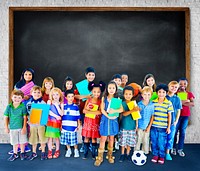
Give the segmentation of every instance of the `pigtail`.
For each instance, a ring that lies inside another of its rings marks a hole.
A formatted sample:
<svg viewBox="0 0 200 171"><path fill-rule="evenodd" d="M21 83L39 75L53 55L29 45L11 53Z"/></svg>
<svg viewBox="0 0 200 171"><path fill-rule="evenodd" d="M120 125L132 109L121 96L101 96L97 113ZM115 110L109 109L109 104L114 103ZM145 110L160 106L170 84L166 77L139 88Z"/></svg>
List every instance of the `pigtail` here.
<svg viewBox="0 0 200 171"><path fill-rule="evenodd" d="M101 92L104 92L106 85L102 80L101 82L100 80L99 85Z"/></svg>
<svg viewBox="0 0 200 171"><path fill-rule="evenodd" d="M91 82L89 82L88 86L88 90L91 91L92 91L93 87L97 86L96 85L93 81Z"/></svg>

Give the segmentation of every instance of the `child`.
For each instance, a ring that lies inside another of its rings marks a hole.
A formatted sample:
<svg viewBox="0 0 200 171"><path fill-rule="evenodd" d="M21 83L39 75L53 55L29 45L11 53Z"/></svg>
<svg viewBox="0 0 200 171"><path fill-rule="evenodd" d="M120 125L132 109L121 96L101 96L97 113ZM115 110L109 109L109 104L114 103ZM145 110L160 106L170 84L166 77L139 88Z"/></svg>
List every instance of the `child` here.
<svg viewBox="0 0 200 171"><path fill-rule="evenodd" d="M176 126L179 119L180 113L181 108L182 110L182 106L180 98L175 94L177 91L179 87L179 83L176 81L171 81L168 85L168 89L169 89L168 93L166 97L169 101L171 101L173 106L174 112L171 113L171 119L170 134L167 135L167 139L166 152L166 160L172 160L172 158L169 153L169 152L172 148L173 147L174 137L176 129Z"/></svg>
<svg viewBox="0 0 200 171"><path fill-rule="evenodd" d="M137 125L136 121L132 119L131 113L135 111L137 111L140 109L137 107L135 107L131 110L128 109L127 103L131 102L132 98L133 98L134 90L131 86L126 86L123 91L124 99L123 104L122 102L123 110L124 110L121 114L122 116L120 122L120 127L119 140L119 144L121 147L121 153L120 157L119 162L123 162L127 156L128 161L132 161L131 159L130 150L131 152L131 147L134 147L136 143L136 135ZM126 149L126 155L125 152L125 147Z"/></svg>
<svg viewBox="0 0 200 171"><path fill-rule="evenodd" d="M75 99L79 100L80 104L79 102L79 108L81 116L81 121L82 127L84 123L84 119L85 115L83 113L83 109L85 105L86 100L85 102L83 99L87 99L90 98L90 94L86 95L80 95L79 92L76 94L75 95ZM87 69L86 67L85 73L86 81L87 79L88 83L94 81L96 75L95 73L95 69L92 67L88 67ZM83 140L82 146L80 150L80 152L84 152L84 137L82 137L82 142Z"/></svg>
<svg viewBox="0 0 200 171"><path fill-rule="evenodd" d="M117 89L118 97L122 99L123 97L123 88L121 87L122 79L121 75L120 74L116 74L114 75L113 75L112 79L117 85Z"/></svg>
<svg viewBox="0 0 200 171"><path fill-rule="evenodd" d="M138 137L135 149L133 150L140 150L141 144L142 142L142 150L143 150L145 154L149 154L149 139L151 124L150 126L150 121L154 112L154 105L152 101L150 101L150 99L152 95L152 88L148 86L145 86L141 91L141 93L143 100L141 100L138 104L139 109L140 107L140 113L141 117L142 118L138 119L138 128L137 133Z"/></svg>
<svg viewBox="0 0 200 171"><path fill-rule="evenodd" d="M45 136L45 126L42 126L38 124L33 124L29 122L30 130L29 142L32 146L32 153L28 158L28 160L32 160L36 158L37 156L36 150L38 142L39 143L40 143L42 151L41 154L41 160L45 160L47 157L45 153L45 145L47 141L46 137ZM34 103L43 104L47 104L42 100L42 96L41 87L39 86L35 86L31 89L31 93L32 97L29 100L26 105L28 113L30 116L31 106Z"/></svg>
<svg viewBox="0 0 200 171"><path fill-rule="evenodd" d="M50 101L49 99L47 103L50 104L50 110L47 125L46 129L45 136L48 137L48 159L57 158L59 157L60 153L60 139L59 141L60 135L61 122L61 118L63 115L63 98L62 92L59 88L55 87L50 91ZM56 145L56 150L53 156L52 155L52 147L53 139L55 139Z"/></svg>
<svg viewBox="0 0 200 171"><path fill-rule="evenodd" d="M128 81L128 75L126 73L122 73L124 74L121 74L121 87L123 88L127 85Z"/></svg>
<svg viewBox="0 0 200 171"><path fill-rule="evenodd" d="M151 127L150 136L152 144L152 151L153 157L151 161L155 163L165 164L164 163L164 161L166 148L167 134L171 133L170 132L171 118L171 114L173 111L173 107L171 102L166 99L166 95L168 91L168 86L164 84L161 84L156 87L156 93L158 94L158 98L154 100L153 99L154 107L154 114L152 117L150 125ZM152 127L151 125L152 123Z"/></svg>
<svg viewBox="0 0 200 171"><path fill-rule="evenodd" d="M80 114L79 109L77 105L73 103L74 99L74 94L73 90L68 90L66 91L65 92L65 96L67 100L67 102L68 103L64 104L64 113L62 117L62 128L60 140L60 143L67 146L67 150L65 156L66 157L70 157L72 153L70 146L74 146L74 156L75 158L79 157L79 153L77 143L78 145L77 132L80 126Z"/></svg>
<svg viewBox="0 0 200 171"><path fill-rule="evenodd" d="M84 123L82 130L82 135L84 138L84 155L83 159L86 159L87 157L90 144L89 140L92 139L92 158L95 159L96 153L97 142L97 138L100 138L99 130L99 126L100 122L101 114L100 106L101 102L100 98L101 92L103 92L105 88L105 82L104 84L101 80L98 85L93 82L90 82L88 86L88 90L92 92L92 97L87 100L84 107L83 112L85 114L90 114L94 115L94 118L92 118L85 116ZM96 105L98 106L96 111L92 111L93 107L92 105Z"/></svg>
<svg viewBox="0 0 200 171"><path fill-rule="evenodd" d="M150 98L151 101L156 99L158 96L155 92L156 91L156 87L155 78L152 74L147 74L144 79L143 82L143 87L146 86L148 86L152 88L153 89L153 93L151 99Z"/></svg>
<svg viewBox="0 0 200 171"><path fill-rule="evenodd" d="M14 88L16 89L20 89L32 81L34 84L34 70L30 68L26 68L28 69L23 70L23 72L22 72L20 80L15 84ZM24 100L28 100L30 97L30 91L27 96L26 94L24 97Z"/></svg>
<svg viewBox="0 0 200 171"><path fill-rule="evenodd" d="M8 161L13 161L18 158L17 149L18 151L18 144L20 144L21 152L20 156L21 160L24 160L26 157L24 150L25 146L25 144L27 141L26 125L27 123L27 113L25 105L22 102L24 95L22 91L20 90L13 90L11 94L11 98L12 102L8 105L4 113L5 119L5 131L10 134L10 142L13 147L13 154L9 157Z"/></svg>
<svg viewBox="0 0 200 171"><path fill-rule="evenodd" d="M113 150L114 136L118 134L118 118L115 116L109 116L108 113L110 114L115 113L121 113L123 110L122 104L118 110L110 109L107 111L109 104L112 98L117 97L117 86L115 82L113 81L112 81L108 83L104 97L102 97L101 106L101 111L103 115L102 114L100 125L100 135L101 135L99 148L98 151L98 155L94 164L96 166L100 166L100 165L103 161L103 154L105 146L105 143L107 139L107 137L109 137L108 152L108 156L107 156L109 163L114 163L114 158L112 155Z"/></svg>
<svg viewBox="0 0 200 171"><path fill-rule="evenodd" d="M49 99L49 95L52 88L54 88L54 81L51 77L47 77L43 80L42 87L42 96L43 102L44 100L47 104L47 102Z"/></svg>
<svg viewBox="0 0 200 171"><path fill-rule="evenodd" d="M179 83L180 87L179 88L179 92L183 92L187 93L187 98L186 100L182 100L182 107L180 115L180 117L176 126L176 133L174 139L173 150L172 148L171 154L176 155L176 148L177 136L177 132L179 131L178 152L179 156L184 157L185 155L184 151L183 153L184 142L185 138L186 130L187 127L190 114L190 107L194 106L194 95L190 92L186 90L188 85L188 80L185 78L181 78L180 80L179 78Z"/></svg>

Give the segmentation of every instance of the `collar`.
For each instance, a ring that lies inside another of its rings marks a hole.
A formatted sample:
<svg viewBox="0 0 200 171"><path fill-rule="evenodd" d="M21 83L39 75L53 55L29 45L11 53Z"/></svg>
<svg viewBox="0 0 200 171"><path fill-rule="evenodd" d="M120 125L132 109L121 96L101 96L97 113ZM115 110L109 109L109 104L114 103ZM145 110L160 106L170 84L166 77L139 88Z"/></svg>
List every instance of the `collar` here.
<svg viewBox="0 0 200 171"><path fill-rule="evenodd" d="M13 108L15 108L13 105L12 101L9 105ZM18 107L17 108L21 107L23 104L24 103L20 103Z"/></svg>
<svg viewBox="0 0 200 171"><path fill-rule="evenodd" d="M42 97L36 100L32 98L34 97L32 97L31 102L38 103L40 103L42 101Z"/></svg>
<svg viewBox="0 0 200 171"><path fill-rule="evenodd" d="M163 102L168 102L167 98L165 96L165 98ZM154 100L152 101L154 102L158 102L158 98Z"/></svg>

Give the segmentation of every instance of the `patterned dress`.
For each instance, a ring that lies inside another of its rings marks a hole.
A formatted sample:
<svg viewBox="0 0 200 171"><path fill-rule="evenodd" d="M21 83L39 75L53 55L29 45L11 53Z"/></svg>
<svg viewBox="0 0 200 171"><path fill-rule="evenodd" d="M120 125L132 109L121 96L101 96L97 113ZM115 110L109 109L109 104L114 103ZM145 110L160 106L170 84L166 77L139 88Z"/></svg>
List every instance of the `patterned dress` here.
<svg viewBox="0 0 200 171"><path fill-rule="evenodd" d="M84 120L84 124L82 130L82 136L89 138L100 138L99 127L100 123L101 115L96 115L94 119L92 118L87 117L85 116ZM88 104L95 104L99 106L98 108L100 108L100 103L101 103L100 99L97 103L92 103L92 99L89 99L88 102Z"/></svg>

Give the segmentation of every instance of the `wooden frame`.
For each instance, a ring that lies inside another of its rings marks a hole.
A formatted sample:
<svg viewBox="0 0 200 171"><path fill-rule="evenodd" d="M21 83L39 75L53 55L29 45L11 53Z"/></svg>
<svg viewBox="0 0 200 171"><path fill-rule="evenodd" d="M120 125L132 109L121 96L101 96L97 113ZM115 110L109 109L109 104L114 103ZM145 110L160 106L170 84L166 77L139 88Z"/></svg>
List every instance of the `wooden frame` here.
<svg viewBox="0 0 200 171"><path fill-rule="evenodd" d="M17 11L184 11L185 13L185 50L186 66L185 64L186 70L186 76L190 81L190 70L191 72L190 63L190 13L189 8L183 7L9 7L9 77L9 95L10 95L14 85L13 80L14 82L14 12Z"/></svg>

